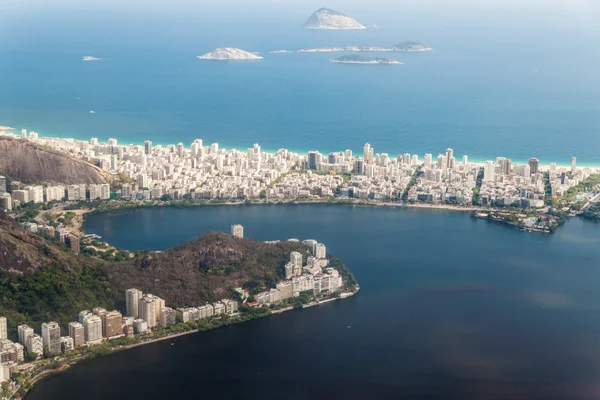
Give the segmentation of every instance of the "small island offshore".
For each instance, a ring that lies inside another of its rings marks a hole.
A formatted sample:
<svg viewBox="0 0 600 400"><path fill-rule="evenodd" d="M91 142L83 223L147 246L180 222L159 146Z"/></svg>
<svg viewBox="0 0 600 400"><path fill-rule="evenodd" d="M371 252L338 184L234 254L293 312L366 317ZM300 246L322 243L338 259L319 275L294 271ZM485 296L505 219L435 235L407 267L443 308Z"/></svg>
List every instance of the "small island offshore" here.
<svg viewBox="0 0 600 400"><path fill-rule="evenodd" d="M33 233L25 231L21 225L0 210L0 352L2 359L0 366L1 398L21 398L36 382L52 373L61 372L82 360L190 333L209 330L295 309L311 307L355 295L359 289L356 279L340 261L327 253L325 245L312 239L263 242L245 239L242 225L231 226L231 235L213 232L163 252L117 250L123 257L109 261L81 248L76 235L55 230L50 224ZM95 240L92 247L105 250L109 245Z"/></svg>
<svg viewBox="0 0 600 400"><path fill-rule="evenodd" d="M243 50L236 48L217 48L217 49L197 57L198 59L203 60L258 60L263 59L263 57L253 53Z"/></svg>
<svg viewBox="0 0 600 400"><path fill-rule="evenodd" d="M304 28L318 30L362 30L368 28L351 17L350 17L340 12L327 8L321 8L313 13L304 25Z"/></svg>
<svg viewBox="0 0 600 400"><path fill-rule="evenodd" d="M315 48L298 50L298 52L305 53L316 53L339 52L424 52L433 51L432 47L416 42L402 42L389 46L358 46L336 47ZM274 53L278 53L283 51L272 52Z"/></svg>
<svg viewBox="0 0 600 400"><path fill-rule="evenodd" d="M378 58L368 57L360 55L347 55L331 60L332 63L353 64L373 65L382 64L402 64L398 61L392 59L376 57Z"/></svg>

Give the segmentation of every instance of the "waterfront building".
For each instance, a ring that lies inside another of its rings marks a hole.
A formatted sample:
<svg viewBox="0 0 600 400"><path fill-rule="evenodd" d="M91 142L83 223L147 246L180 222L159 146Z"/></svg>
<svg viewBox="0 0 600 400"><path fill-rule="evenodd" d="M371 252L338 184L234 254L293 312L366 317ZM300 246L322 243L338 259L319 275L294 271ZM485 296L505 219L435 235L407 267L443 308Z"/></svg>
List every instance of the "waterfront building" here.
<svg viewBox="0 0 600 400"><path fill-rule="evenodd" d="M220 301L224 304L225 308L225 313L230 315L236 313L238 309L238 305L236 301L228 299L224 299Z"/></svg>
<svg viewBox="0 0 600 400"><path fill-rule="evenodd" d="M572 157L571 164L571 172L575 172L576 170L576 163L577 165L576 160L577 162L576 157Z"/></svg>
<svg viewBox="0 0 600 400"><path fill-rule="evenodd" d="M23 324L18 326L18 335L19 341L22 345L26 346L30 335L32 335L34 332L33 328L32 328L27 325Z"/></svg>
<svg viewBox="0 0 600 400"><path fill-rule="evenodd" d="M110 185L108 184L101 184L100 187L100 197L102 200L106 200L110 199Z"/></svg>
<svg viewBox="0 0 600 400"><path fill-rule="evenodd" d="M116 338L122 336L122 314L118 311L114 310L103 315L103 336L111 339Z"/></svg>
<svg viewBox="0 0 600 400"><path fill-rule="evenodd" d="M147 139L144 143L144 150L146 155L151 155L152 151L152 141L148 140Z"/></svg>
<svg viewBox="0 0 600 400"><path fill-rule="evenodd" d="M144 333L148 331L148 322L140 318L139 318L135 320L134 321L134 326L133 324L136 333Z"/></svg>
<svg viewBox="0 0 600 400"><path fill-rule="evenodd" d="M75 349L85 344L85 338L84 327L81 323L77 322L70 322L69 325L69 335L73 340L73 345Z"/></svg>
<svg viewBox="0 0 600 400"><path fill-rule="evenodd" d="M322 259L326 258L326 246L323 244L320 243L316 245L315 250L315 254L314 254L316 258Z"/></svg>
<svg viewBox="0 0 600 400"><path fill-rule="evenodd" d="M53 322L43 323L41 329L42 332L43 346L44 351L46 351L50 354L56 354L61 352L61 348L60 341L61 336L60 327L57 322Z"/></svg>
<svg viewBox="0 0 600 400"><path fill-rule="evenodd" d="M126 315L129 317L137 318L139 314L138 310L139 302L144 293L140 290L135 288L130 289L126 290Z"/></svg>
<svg viewBox="0 0 600 400"><path fill-rule="evenodd" d="M7 320L6 317L0 317L0 339L6 339L8 336L7 324Z"/></svg>
<svg viewBox="0 0 600 400"><path fill-rule="evenodd" d="M298 297L302 292L309 291L313 292L314 288L314 279L312 275L303 275L301 276L292 278L292 281L294 297Z"/></svg>
<svg viewBox="0 0 600 400"><path fill-rule="evenodd" d="M244 230L242 225L237 224L231 226L231 235L237 238L243 238L244 236Z"/></svg>
<svg viewBox="0 0 600 400"><path fill-rule="evenodd" d="M174 325L176 322L176 315L177 315L176 311L171 308L167 307L163 307L161 310L160 317L160 323L161 327L165 328L169 326Z"/></svg>
<svg viewBox="0 0 600 400"><path fill-rule="evenodd" d="M160 319L160 310L165 307L165 301L158 297L151 294L144 294L142 298L139 303L138 307L139 317L145 320L148 324L148 328L153 328L159 323Z"/></svg>
<svg viewBox="0 0 600 400"><path fill-rule="evenodd" d="M223 303L219 301L213 305L214 309L214 316L217 316L223 314L225 311L225 307Z"/></svg>
<svg viewBox="0 0 600 400"><path fill-rule="evenodd" d="M32 333L28 338L26 345L27 352L30 354L35 354L39 357L38 358L42 356L44 351L43 344L43 340L42 336L35 333Z"/></svg>
<svg viewBox="0 0 600 400"><path fill-rule="evenodd" d="M84 319L83 323L84 331L84 336L85 342L89 345L98 344L102 342L102 321L100 317L96 315L91 315Z"/></svg>
<svg viewBox="0 0 600 400"><path fill-rule="evenodd" d="M61 351L65 353L74 350L75 346L74 345L74 340L72 337L68 336L60 337L60 341Z"/></svg>

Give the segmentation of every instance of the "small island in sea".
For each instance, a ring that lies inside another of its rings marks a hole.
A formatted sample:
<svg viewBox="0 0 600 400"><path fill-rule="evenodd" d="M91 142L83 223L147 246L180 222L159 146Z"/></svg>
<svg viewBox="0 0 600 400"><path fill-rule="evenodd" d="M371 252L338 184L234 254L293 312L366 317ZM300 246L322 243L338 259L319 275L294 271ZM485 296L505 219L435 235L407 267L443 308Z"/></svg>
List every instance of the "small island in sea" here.
<svg viewBox="0 0 600 400"><path fill-rule="evenodd" d="M365 64L369 65L382 64L401 64L401 62L392 59L376 57L368 57L360 55L347 55L331 60L332 63L355 64Z"/></svg>
<svg viewBox="0 0 600 400"><path fill-rule="evenodd" d="M198 59L203 60L256 60L263 59L263 57L253 53L236 48L217 48L217 49L197 57Z"/></svg>
<svg viewBox="0 0 600 400"><path fill-rule="evenodd" d="M432 47L416 42L402 42L389 46L358 46L336 47L301 49L297 52L306 53L317 53L340 52L424 52L433 51Z"/></svg>
<svg viewBox="0 0 600 400"><path fill-rule="evenodd" d="M318 30L360 30L368 28L354 19L340 12L327 8L321 8L313 13L304 25L304 28Z"/></svg>
<svg viewBox="0 0 600 400"><path fill-rule="evenodd" d="M82 61L99 61L103 59L91 56L84 56L82 59Z"/></svg>

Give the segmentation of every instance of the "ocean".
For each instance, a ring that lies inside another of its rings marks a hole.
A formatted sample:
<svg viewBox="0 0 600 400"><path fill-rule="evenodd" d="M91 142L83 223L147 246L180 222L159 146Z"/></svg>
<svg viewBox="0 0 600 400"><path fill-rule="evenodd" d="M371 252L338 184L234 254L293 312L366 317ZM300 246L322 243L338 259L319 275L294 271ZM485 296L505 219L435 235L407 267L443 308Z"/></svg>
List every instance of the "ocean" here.
<svg viewBox="0 0 600 400"><path fill-rule="evenodd" d="M212 230L228 231L230 224L242 223L246 237L259 240L314 238L326 244L329 252L339 257L357 277L362 288L356 296L337 302L153 344L83 362L36 385L25 400L133 398L156 399L236 398L289 399L328 398L362 399L561 400L590 400L599 398L600 354L600 268L600 225L574 217L552 235L527 233L498 224L471 218L468 213L434 210L304 205L252 206L142 209L124 213L89 216L84 227L87 232L103 235L103 239L122 248L163 250Z"/></svg>
<svg viewBox="0 0 600 400"><path fill-rule="evenodd" d="M244 149L257 142L266 150L285 148L300 152L316 149L325 152L353 149L358 155L367 141L380 153L442 154L448 146L479 161L506 155L519 163L536 156L544 163L568 164L574 155L581 165L597 164L600 145L600 80L597 73L600 62L600 28L592 16L600 14L599 4L589 1L492 1L482 4L461 0L451 5L437 0L420 2L396 1L332 1L327 5L349 14L366 24L377 24L379 28L362 31L309 31L301 26L312 12L325 4L313 0L200 2L128 1L74 1L6 0L0 6L0 125L31 129L43 135L84 139L117 137L121 143L191 143L194 139ZM337 54L269 54L272 50L355 45L388 45L410 39L434 46L434 52L378 54L398 59L403 65L341 65L328 62ZM218 47L236 47L263 54L264 60L248 62L199 61L195 57ZM87 55L103 58L93 62L81 61Z"/></svg>

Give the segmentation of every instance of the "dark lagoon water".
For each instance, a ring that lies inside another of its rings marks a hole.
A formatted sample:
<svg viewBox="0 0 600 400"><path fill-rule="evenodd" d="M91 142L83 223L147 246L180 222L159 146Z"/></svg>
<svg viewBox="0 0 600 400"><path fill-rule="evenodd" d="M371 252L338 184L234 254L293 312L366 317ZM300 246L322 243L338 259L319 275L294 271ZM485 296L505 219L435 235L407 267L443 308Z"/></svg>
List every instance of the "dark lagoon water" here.
<svg viewBox="0 0 600 400"><path fill-rule="evenodd" d="M145 346L82 363L37 385L26 400L131 398L140 399L251 398L274 399L342 398L361 399L567 399L600 399L600 225L573 218L554 235L531 234L479 220L457 212L421 210L299 205L145 209L113 215L91 215L84 226L87 232L102 235L105 240L126 249L165 249L211 230L228 230L232 223L243 223L246 236L255 239L315 238L326 243L330 252L340 257L358 277L362 289L356 297L339 302Z"/></svg>

